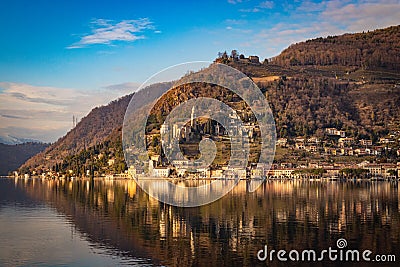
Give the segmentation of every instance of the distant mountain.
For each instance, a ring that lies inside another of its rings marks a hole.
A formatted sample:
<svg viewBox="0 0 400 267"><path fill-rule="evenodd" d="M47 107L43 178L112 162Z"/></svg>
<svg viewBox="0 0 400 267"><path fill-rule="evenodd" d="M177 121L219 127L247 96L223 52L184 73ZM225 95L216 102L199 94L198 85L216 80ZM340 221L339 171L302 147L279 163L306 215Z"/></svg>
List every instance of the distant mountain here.
<svg viewBox="0 0 400 267"><path fill-rule="evenodd" d="M28 143L32 142L35 143L40 143L41 141L35 139L23 138L16 137L9 135L2 135L4 136L0 136L0 143L5 144L12 145L17 144Z"/></svg>
<svg viewBox="0 0 400 267"><path fill-rule="evenodd" d="M320 38L292 45L268 63L259 64L237 57L230 58L225 63L241 71L253 79L267 97L274 115L278 137L322 135L324 127L334 127L345 130L348 135L357 138L370 138L375 140L393 130L400 130L400 68L400 47L399 26L366 33L348 34L334 37ZM93 109L76 127L44 151L33 157L24 164L23 168L51 168L57 164L58 168L77 168L76 162L87 162L102 149L111 157L116 154L111 150L121 151L121 130L125 112L132 95L128 95L112 102L108 105ZM136 93L142 97L144 106L148 94L157 94L160 88L170 87L171 83L153 85ZM159 114L165 114L164 110L159 109ZM218 98L218 91L212 93ZM189 95L193 96L192 92L185 92ZM112 148L110 143L118 147ZM143 118L140 113L137 118ZM187 99L184 95L179 97Z"/></svg>
<svg viewBox="0 0 400 267"><path fill-rule="evenodd" d="M31 142L29 143L18 144L12 145L4 144L0 143L0 175L6 175L10 172L15 170L24 162L31 157L44 150L50 144L39 143L35 143Z"/></svg>

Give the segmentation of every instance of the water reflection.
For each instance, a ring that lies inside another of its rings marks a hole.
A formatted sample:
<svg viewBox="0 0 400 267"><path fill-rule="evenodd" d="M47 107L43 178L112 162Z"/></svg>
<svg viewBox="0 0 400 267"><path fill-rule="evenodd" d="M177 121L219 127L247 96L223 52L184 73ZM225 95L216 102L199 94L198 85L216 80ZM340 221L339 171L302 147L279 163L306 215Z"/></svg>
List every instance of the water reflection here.
<svg viewBox="0 0 400 267"><path fill-rule="evenodd" d="M98 243L90 241L86 233L77 228L74 223L73 218L68 218L63 212L58 212L55 208L40 200L40 198L33 199L26 195L23 188L33 187L37 188L37 180L33 180L29 183L22 184L16 180L15 187L12 180L8 179L0 179L0 266L117 266L145 265L149 266L151 262L149 260L125 255L115 248L103 246Z"/></svg>
<svg viewBox="0 0 400 267"><path fill-rule="evenodd" d="M241 181L233 191L221 199L211 204L195 208L179 208L160 203L147 195L131 180L109 181L99 180L55 181L29 180L15 180L15 186L23 190L32 198L50 203L58 212L69 217L78 229L85 233L92 242L100 247L116 248L122 253L131 257L148 258L155 264L178 266L243 266L266 265L258 260L256 254L266 243L269 248L290 250L310 249L321 250L335 245L338 238L347 238L349 248L362 250L369 249L375 253L388 254L398 254L400 238L400 215L399 192L397 183L385 182L317 182L295 181L267 181L255 193L249 193L247 181Z"/></svg>

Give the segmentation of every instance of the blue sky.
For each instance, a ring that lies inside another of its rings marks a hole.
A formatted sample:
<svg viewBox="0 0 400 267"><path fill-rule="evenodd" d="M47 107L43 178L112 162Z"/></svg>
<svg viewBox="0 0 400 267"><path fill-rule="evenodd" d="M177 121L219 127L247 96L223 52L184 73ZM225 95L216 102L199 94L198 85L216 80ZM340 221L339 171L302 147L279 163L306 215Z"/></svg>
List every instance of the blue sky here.
<svg viewBox="0 0 400 267"><path fill-rule="evenodd" d="M91 108L108 102L133 90L150 76L163 68L184 62L201 60L212 61L220 51L236 49L246 55L258 55L262 58L274 56L290 44L311 38L380 28L400 24L400 1L262 1L240 0L214 1L94 1L38 1L1 0L0 8L0 136L12 136L37 139L45 141L54 141L71 128L72 114L81 117L87 114Z"/></svg>

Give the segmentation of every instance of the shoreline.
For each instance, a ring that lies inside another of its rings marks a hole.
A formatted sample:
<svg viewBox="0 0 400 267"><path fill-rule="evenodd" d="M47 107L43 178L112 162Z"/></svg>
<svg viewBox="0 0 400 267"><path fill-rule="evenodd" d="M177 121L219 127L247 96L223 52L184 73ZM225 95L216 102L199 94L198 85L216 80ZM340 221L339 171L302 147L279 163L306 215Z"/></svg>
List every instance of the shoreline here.
<svg viewBox="0 0 400 267"><path fill-rule="evenodd" d="M288 181L292 180L305 181L333 181L344 182L351 181L349 182L360 181L383 181L396 182L400 181L400 178L390 178L378 177L362 178L352 177L354 178L336 177L332 176L332 177L278 177L252 178L240 178L236 180L241 181ZM97 180L112 181L125 180L129 181L131 180L136 181L136 179L127 177L115 177L111 178L102 176L90 178L91 177L72 177L68 178L56 177L49 177L33 176L25 177L21 176L17 177L13 176L0 176L0 178L7 179L17 179L26 180L30 179L53 180L62 180L66 181L83 180ZM147 177L141 177L140 180L151 181L167 181L172 182L195 181L201 181L234 180L236 179L230 178L195 178L191 179L173 178Z"/></svg>

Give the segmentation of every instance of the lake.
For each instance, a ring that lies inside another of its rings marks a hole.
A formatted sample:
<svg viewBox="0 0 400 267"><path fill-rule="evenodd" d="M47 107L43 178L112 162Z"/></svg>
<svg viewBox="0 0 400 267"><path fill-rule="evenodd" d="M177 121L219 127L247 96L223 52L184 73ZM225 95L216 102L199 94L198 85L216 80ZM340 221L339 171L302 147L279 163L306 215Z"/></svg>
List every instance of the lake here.
<svg viewBox="0 0 400 267"><path fill-rule="evenodd" d="M194 208L180 208L163 204L152 198L139 188L133 180L85 180L65 181L33 179L15 179L0 178L0 266L214 266L280 266L297 265L309 266L310 262L279 261L275 252L274 258L261 261L256 255L267 246L268 250L280 250L291 251L314 250L318 252L332 247L338 250L338 240L343 239L346 243L345 249L371 251L370 262L329 261L326 257L321 261L312 262L318 266L365 266L367 262L376 267L376 254L387 261L378 266L397 266L400 259L400 193L397 182L381 181L357 181L351 182L329 181L267 181L254 193L248 192L248 182L242 181L228 194L219 200L208 205ZM398 262L393 262L392 254Z"/></svg>

